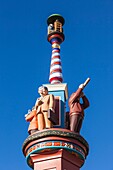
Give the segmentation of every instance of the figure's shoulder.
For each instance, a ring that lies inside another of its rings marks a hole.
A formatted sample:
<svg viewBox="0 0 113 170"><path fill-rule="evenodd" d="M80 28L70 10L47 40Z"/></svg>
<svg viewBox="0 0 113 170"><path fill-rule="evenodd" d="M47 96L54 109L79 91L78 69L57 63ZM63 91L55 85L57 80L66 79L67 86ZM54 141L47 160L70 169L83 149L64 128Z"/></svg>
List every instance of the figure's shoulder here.
<svg viewBox="0 0 113 170"><path fill-rule="evenodd" d="M55 96L52 94L48 94L48 96Z"/></svg>
<svg viewBox="0 0 113 170"><path fill-rule="evenodd" d="M49 94L50 99L51 98L54 98L54 95L53 94Z"/></svg>
<svg viewBox="0 0 113 170"><path fill-rule="evenodd" d="M44 98L50 98L51 94L47 94Z"/></svg>

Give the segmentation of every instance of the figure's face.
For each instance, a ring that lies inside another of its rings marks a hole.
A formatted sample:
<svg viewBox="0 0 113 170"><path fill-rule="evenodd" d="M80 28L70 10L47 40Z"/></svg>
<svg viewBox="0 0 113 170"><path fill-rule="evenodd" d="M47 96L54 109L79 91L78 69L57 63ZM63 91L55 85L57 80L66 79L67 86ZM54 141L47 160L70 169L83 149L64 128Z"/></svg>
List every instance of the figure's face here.
<svg viewBox="0 0 113 170"><path fill-rule="evenodd" d="M44 96L48 94L48 90L47 90L43 88L43 94Z"/></svg>

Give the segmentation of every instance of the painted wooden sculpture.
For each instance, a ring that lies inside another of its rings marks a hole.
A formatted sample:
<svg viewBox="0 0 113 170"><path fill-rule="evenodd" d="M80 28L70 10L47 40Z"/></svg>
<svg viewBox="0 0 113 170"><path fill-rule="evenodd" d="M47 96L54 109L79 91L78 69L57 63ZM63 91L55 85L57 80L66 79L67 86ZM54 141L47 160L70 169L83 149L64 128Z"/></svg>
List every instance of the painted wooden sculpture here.
<svg viewBox="0 0 113 170"><path fill-rule="evenodd" d="M25 116L26 121L30 121L30 124L28 129L28 133L30 134L36 131L37 130L41 130L45 129L50 128L52 127L52 123L48 118L48 112L54 113L55 111L55 104L54 95L50 94L48 94L48 88L44 86L42 86L38 88L38 92L40 95L39 99L38 97L37 99L34 108L33 106L33 110L27 114Z"/></svg>
<svg viewBox="0 0 113 170"><path fill-rule="evenodd" d="M69 99L69 103L68 101L70 110L69 114L70 116L70 129L71 131L79 133L81 128L84 117L84 111L88 106L89 108L89 102L87 98L83 92L84 87L87 85L90 80L90 78L88 78L85 82L85 83L80 85L76 92L72 93L72 94ZM81 98L83 102L81 105L80 100Z"/></svg>

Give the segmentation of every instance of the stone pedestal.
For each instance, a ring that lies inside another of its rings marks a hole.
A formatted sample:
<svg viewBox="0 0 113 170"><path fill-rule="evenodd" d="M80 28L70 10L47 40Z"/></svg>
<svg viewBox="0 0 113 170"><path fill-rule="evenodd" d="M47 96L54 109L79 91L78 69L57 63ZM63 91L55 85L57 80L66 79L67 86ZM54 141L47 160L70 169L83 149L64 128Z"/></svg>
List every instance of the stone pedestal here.
<svg viewBox="0 0 113 170"><path fill-rule="evenodd" d="M83 164L83 161L78 159L77 157L75 162L75 156L70 153L67 151L63 149L58 149L60 150L49 151L44 153L36 154L31 154L30 156L32 161L34 165L34 170L78 170L80 169L80 165Z"/></svg>
<svg viewBox="0 0 113 170"><path fill-rule="evenodd" d="M88 144L84 138L78 134L74 133L69 130L65 129L51 128L51 129L35 132L35 133L29 136L28 137L24 142L23 145L23 151L25 158L26 156L27 163L29 166L35 170L80 170L80 169L83 165L88 154L89 148Z"/></svg>

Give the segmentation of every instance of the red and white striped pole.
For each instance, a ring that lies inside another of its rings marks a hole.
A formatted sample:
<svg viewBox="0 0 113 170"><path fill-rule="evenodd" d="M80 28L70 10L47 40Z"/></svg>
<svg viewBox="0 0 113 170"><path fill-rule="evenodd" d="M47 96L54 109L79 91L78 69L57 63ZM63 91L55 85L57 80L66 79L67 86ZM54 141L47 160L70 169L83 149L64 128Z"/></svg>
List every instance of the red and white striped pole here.
<svg viewBox="0 0 113 170"><path fill-rule="evenodd" d="M51 40L52 44L52 53L51 60L50 73L49 80L51 84L55 84L62 83L63 80L62 69L60 55L60 41L59 43L57 38L55 39L52 41Z"/></svg>
<svg viewBox="0 0 113 170"><path fill-rule="evenodd" d="M48 41L51 43L52 47L52 51L51 62L50 69L49 82L52 84L58 84L63 82L62 68L61 64L60 53L60 45L64 40L63 28L62 27L64 23L64 21L63 17L57 14L53 15L51 15L48 19L47 24L48 22Z"/></svg>

